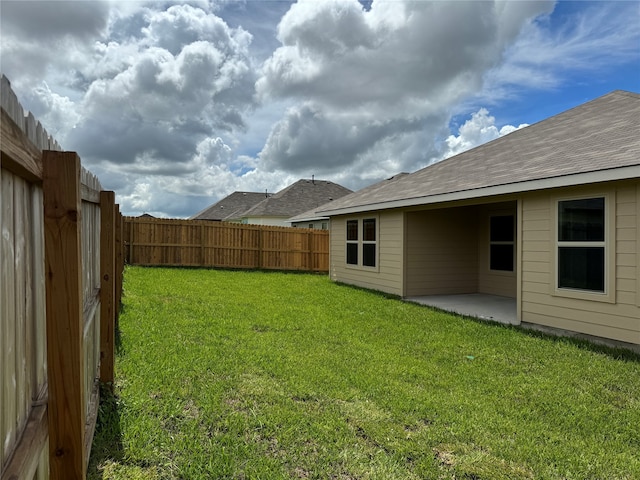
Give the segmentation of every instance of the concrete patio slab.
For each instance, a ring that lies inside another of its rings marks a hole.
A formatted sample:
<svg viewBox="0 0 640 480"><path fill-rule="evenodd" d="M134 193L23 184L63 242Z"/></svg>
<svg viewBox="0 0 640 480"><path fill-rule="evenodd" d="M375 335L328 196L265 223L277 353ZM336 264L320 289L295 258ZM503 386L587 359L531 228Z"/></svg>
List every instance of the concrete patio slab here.
<svg viewBox="0 0 640 480"><path fill-rule="evenodd" d="M423 296L406 297L404 300L438 308L443 310L487 320L508 324L517 325L516 299L507 297L475 293L476 294L445 295Z"/></svg>

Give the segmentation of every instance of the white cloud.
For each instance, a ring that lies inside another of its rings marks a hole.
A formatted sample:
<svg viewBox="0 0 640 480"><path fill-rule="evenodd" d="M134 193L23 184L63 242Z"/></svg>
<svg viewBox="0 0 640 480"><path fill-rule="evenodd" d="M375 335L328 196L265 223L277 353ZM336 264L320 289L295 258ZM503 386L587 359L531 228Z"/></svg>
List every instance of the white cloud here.
<svg viewBox="0 0 640 480"><path fill-rule="evenodd" d="M45 83L32 89L22 100L28 102L32 113L36 119L44 125L49 126L48 133L54 137L63 148L65 148L67 135L75 126L80 121L81 117L78 111L78 105L68 98L52 91L48 84Z"/></svg>
<svg viewBox="0 0 640 480"><path fill-rule="evenodd" d="M513 132L528 125L523 123L516 127L511 125L506 125L500 128L495 125L495 119L486 109L482 108L480 110L472 114L471 118L464 123L459 129L459 136L451 135L446 138L446 149L442 157L444 159L463 152Z"/></svg>
<svg viewBox="0 0 640 480"><path fill-rule="evenodd" d="M363 164L392 165L406 171L420 168L431 161L438 150L437 140L448 123L452 107L481 88L485 73L499 63L504 49L530 21L539 15L548 13L552 6L550 2L504 4L500 2L374 2L368 12L355 0L340 0L321 2L301 0L290 9L278 26L278 37L282 44L264 64L255 89L263 102L273 98L287 98L298 101L272 129L260 157L265 167L302 172L312 170L334 174L362 172ZM383 175L398 173L386 171Z"/></svg>
<svg viewBox="0 0 640 480"><path fill-rule="evenodd" d="M640 12L637 2L619 1L604 2L582 2L583 9L554 19L547 15L525 25L521 33L505 52L503 61L487 72L482 97L489 99L503 99L513 90L522 91L528 89L555 89L563 86L576 71L582 78L597 77L617 64L633 61L638 62L640 39Z"/></svg>
<svg viewBox="0 0 640 480"><path fill-rule="evenodd" d="M235 190L276 191L303 177L325 177L355 190L402 171L411 171L519 128L498 124L525 121L504 115L506 101L526 92L562 88L577 74L595 82L610 65L637 63L640 26L636 2L574 2L555 5L551 2L443 2L374 0L365 8L356 0L302 0L294 3L215 1L15 1L1 0L1 63L21 101L67 149L79 152L85 164L97 174L106 188L114 189L125 212L186 217ZM453 115L464 123L454 134L449 127Z"/></svg>
<svg viewBox="0 0 640 480"><path fill-rule="evenodd" d="M192 171L198 144L218 131L225 132L232 142L233 132L245 129L244 115L253 107L253 79L248 50L251 36L241 29L232 29L214 14L186 5L179 5L162 12L148 11L144 15L146 27L139 28L143 35L130 38L123 43L111 42L97 42L94 54L102 60L97 67L89 66L82 75L88 83L82 104L83 118L71 135L74 144L95 163L106 162L113 166L135 165L129 171L182 174Z"/></svg>

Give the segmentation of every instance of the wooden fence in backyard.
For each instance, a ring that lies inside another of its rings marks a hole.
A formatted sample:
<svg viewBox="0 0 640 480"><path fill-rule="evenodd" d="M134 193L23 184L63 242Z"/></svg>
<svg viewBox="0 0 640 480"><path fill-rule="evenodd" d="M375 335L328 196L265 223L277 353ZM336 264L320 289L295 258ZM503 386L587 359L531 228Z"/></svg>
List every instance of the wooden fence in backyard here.
<svg viewBox="0 0 640 480"><path fill-rule="evenodd" d="M30 113L27 117L4 75L1 80L1 116L0 223L2 232L0 242L0 479L85 479L99 403L99 381L112 385L116 323L122 286L123 255L122 246L122 219L113 192L103 191L97 178L83 168L77 155L72 152L63 152Z"/></svg>
<svg viewBox="0 0 640 480"><path fill-rule="evenodd" d="M329 272L329 231L283 227L237 224L233 223L190 220L158 219L146 217L124 217L124 237L127 263L134 265L211 267L241 269L260 269Z"/></svg>

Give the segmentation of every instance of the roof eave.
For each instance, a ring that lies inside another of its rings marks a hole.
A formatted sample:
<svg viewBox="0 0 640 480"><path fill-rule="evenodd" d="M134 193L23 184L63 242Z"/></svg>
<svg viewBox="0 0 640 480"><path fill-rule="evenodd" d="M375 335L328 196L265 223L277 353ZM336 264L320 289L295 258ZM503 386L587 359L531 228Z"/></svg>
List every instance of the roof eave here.
<svg viewBox="0 0 640 480"><path fill-rule="evenodd" d="M640 178L640 164L622 167L539 179L521 182L485 187L435 195L394 200L321 211L317 212L329 217L332 216L359 213L368 211L383 210L427 205L494 196L565 187L584 185L602 182Z"/></svg>
<svg viewBox="0 0 640 480"><path fill-rule="evenodd" d="M313 217L305 217L297 218L293 217L286 220L292 223L306 222L315 221L320 221L329 220L329 216L315 216Z"/></svg>

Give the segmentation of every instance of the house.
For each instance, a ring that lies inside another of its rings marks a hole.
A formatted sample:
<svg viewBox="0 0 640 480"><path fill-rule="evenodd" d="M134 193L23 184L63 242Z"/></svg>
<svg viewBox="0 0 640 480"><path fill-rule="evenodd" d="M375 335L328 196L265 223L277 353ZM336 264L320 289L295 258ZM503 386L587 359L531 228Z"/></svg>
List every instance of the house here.
<svg viewBox="0 0 640 480"><path fill-rule="evenodd" d="M242 214L270 196L266 193L246 192L236 191L214 204L207 207L190 218L196 220L226 221L240 223L242 220Z"/></svg>
<svg viewBox="0 0 640 480"><path fill-rule="evenodd" d="M524 326L618 342L636 349L640 344L640 94L617 90L604 96L413 173L384 181L334 201L317 212L331 219L330 277L337 281L373 289L428 303L479 316L473 309L494 301L512 313L506 321ZM485 318L496 318L489 312Z"/></svg>
<svg viewBox="0 0 640 480"><path fill-rule="evenodd" d="M321 215L317 213L318 208L323 208L320 206L304 212L288 219L287 221L293 228L303 228L316 229L329 230L329 217Z"/></svg>
<svg viewBox="0 0 640 480"><path fill-rule="evenodd" d="M242 223L248 223L260 225L271 225L288 226L292 225L287 221L290 217L344 196L353 192L347 188L327 180L317 180L313 178L311 180L303 179L294 183L265 199L242 214Z"/></svg>
<svg viewBox="0 0 640 480"><path fill-rule="evenodd" d="M292 227L303 228L329 230L330 218L319 213L318 212L326 207L329 208L328 202L324 204L290 218L287 220L291 225ZM407 175L407 173L400 173L394 177L397 178L400 176Z"/></svg>
<svg viewBox="0 0 640 480"><path fill-rule="evenodd" d="M267 225L292 226L288 219L301 213L347 195L352 191L338 184L325 180L317 180L313 178L299 180L286 188L265 199L247 211L243 215L243 223Z"/></svg>
<svg viewBox="0 0 640 480"><path fill-rule="evenodd" d="M352 191L333 182L313 179L302 179L274 194L247 192L235 192L191 217L191 219L225 221L249 224L284 226L291 226L289 218L353 192Z"/></svg>

